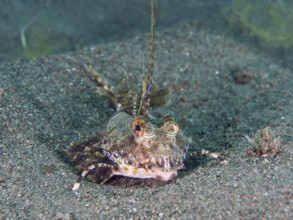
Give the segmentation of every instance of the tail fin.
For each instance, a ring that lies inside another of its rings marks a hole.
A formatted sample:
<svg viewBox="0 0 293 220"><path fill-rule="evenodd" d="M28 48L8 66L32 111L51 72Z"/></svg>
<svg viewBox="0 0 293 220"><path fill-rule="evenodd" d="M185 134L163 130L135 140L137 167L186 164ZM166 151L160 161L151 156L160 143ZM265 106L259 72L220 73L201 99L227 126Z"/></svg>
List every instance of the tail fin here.
<svg viewBox="0 0 293 220"><path fill-rule="evenodd" d="M143 82L143 86L141 99L138 115L143 115L147 116L149 111L150 105L151 90L152 80L154 69L154 36L155 16L155 0L151 0L151 9L150 28L150 37L149 54L149 58L148 69L145 77Z"/></svg>

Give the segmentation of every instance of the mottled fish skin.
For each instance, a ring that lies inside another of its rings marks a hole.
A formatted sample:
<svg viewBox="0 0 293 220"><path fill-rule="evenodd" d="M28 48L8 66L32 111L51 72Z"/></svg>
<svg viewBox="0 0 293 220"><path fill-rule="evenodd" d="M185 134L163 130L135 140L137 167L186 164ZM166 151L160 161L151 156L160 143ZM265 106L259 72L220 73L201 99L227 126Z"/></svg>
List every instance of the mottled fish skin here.
<svg viewBox="0 0 293 220"><path fill-rule="evenodd" d="M119 175L138 178L153 178L165 180L168 180L177 175L177 171L185 167L184 166L183 162L186 156L187 150L187 146L189 146L191 141L179 132L179 127L171 117L168 117L164 119L159 127L157 127L150 123L146 117L143 116L133 117L131 124L131 133L129 127L114 129L112 133L109 136L111 141L101 147L107 150L107 155L113 163L117 164L118 169L115 173L115 175ZM127 113L122 112L115 116L114 120L121 121L127 117ZM108 127L112 127L113 122L110 120ZM124 133L125 137L120 135ZM168 178L165 176L172 175ZM128 129L128 133L124 132Z"/></svg>
<svg viewBox="0 0 293 220"><path fill-rule="evenodd" d="M99 133L96 137L81 143L75 144L69 148L68 154L71 160L78 170L82 172L92 165L96 167L87 174L88 177L98 183L103 183L113 176L118 175L136 178L152 178L167 181L177 176L177 171L184 168L184 160L186 156L188 147L192 143L190 139L182 135L176 122L170 117L164 118L158 127L149 122L147 118L143 116L134 117L124 112L120 112L113 116L110 120L107 126L107 132Z"/></svg>
<svg viewBox="0 0 293 220"><path fill-rule="evenodd" d="M115 107L116 112L109 121L105 131L97 133L92 137L86 140L72 145L68 148L67 153L69 159L75 167L81 174L79 178L73 187L73 190L78 189L82 180L87 177L98 183L104 183L115 175L144 179L151 178L167 181L176 177L178 171L184 168L184 162L191 140L183 135L180 131L178 125L173 118L167 116L160 120L153 119L149 121L149 111L151 104L151 99L154 95L163 97L161 100L168 94L167 90L155 90L152 86L152 81L154 65L154 7L155 1L151 0L151 24L150 49L148 71L144 79L141 91L136 95L125 86L123 91L117 93L101 75L96 71L90 68L87 69L95 80L99 91L108 98ZM156 102L158 106L160 103L157 98Z"/></svg>

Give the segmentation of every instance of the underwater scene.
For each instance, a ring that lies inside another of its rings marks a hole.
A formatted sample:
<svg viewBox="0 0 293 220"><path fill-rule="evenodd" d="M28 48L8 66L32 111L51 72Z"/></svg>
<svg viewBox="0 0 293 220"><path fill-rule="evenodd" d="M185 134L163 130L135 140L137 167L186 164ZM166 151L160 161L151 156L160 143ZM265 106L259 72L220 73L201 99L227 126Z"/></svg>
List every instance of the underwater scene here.
<svg viewBox="0 0 293 220"><path fill-rule="evenodd" d="M95 0L82 1L28 0L0 0L0 212L0 219L293 219L293 0L224 0L220 1L190 0Z"/></svg>
<svg viewBox="0 0 293 220"><path fill-rule="evenodd" d="M103 43L128 38L138 33L144 33L148 31L148 0L140 1L131 0L120 2L115 0L103 1L96 1L90 0L86 2L79 1L72 5L71 1L18 1L2 1L0 12L1 18L0 25L1 31L0 60L14 60L20 58L30 58L77 50L85 46ZM159 0L158 5L161 11L157 16L157 30L164 29L177 24L195 20L200 27L207 28L213 32L230 35L239 41L244 42L282 60L282 62L292 67L293 60L292 56L293 38L292 22L293 18L293 2L289 0L276 0L264 2L260 0L255 1L251 0L197 1L187 0L183 1L175 0Z"/></svg>

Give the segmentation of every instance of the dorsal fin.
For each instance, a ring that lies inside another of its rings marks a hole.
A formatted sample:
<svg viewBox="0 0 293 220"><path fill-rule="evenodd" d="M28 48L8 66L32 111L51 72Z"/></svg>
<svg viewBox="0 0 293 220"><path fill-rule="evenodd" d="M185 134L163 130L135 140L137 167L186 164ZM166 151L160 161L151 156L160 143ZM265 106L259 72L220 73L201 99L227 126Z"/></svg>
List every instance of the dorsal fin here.
<svg viewBox="0 0 293 220"><path fill-rule="evenodd" d="M154 36L155 16L155 0L151 0L151 4L150 29L150 33L149 58L148 69L146 74L144 78L140 106L139 108L138 115L142 115L147 116L149 111L150 105L151 90L152 80L154 69Z"/></svg>

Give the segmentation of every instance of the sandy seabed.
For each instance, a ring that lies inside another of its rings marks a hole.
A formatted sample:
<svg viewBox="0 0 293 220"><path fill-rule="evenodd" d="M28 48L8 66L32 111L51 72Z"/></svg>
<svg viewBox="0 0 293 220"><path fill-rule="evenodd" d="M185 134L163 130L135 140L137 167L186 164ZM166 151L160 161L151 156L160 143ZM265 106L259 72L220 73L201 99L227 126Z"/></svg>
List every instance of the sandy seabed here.
<svg viewBox="0 0 293 220"><path fill-rule="evenodd" d="M170 86L172 93L170 100L165 106L151 111L154 116L160 117L168 113L176 117L184 133L193 139L195 148L204 148L220 152L226 150L227 164L199 161L190 161L187 171L183 171L175 181L165 184L150 180L129 184L135 180L124 178L116 181L121 184L99 185L85 180L78 192L72 192L71 188L78 176L70 165L59 155L70 143L78 140L87 133L104 129L113 112L104 98L95 93L95 85L86 72L83 64L91 64L116 86L124 77L131 85L140 86L143 72L143 62L147 63L148 35L139 35L125 41L90 47L76 52L29 60L19 60L14 63L0 63L0 194L0 219L98 219L131 219L151 218L198 219L293 219L293 211L293 73L265 55L223 36L215 35L199 29L195 23L191 22L156 33L156 48L155 81L158 85ZM283 151L274 158L263 158L247 157L245 153L250 144L243 136L253 136L255 132L269 126L281 142Z"/></svg>

